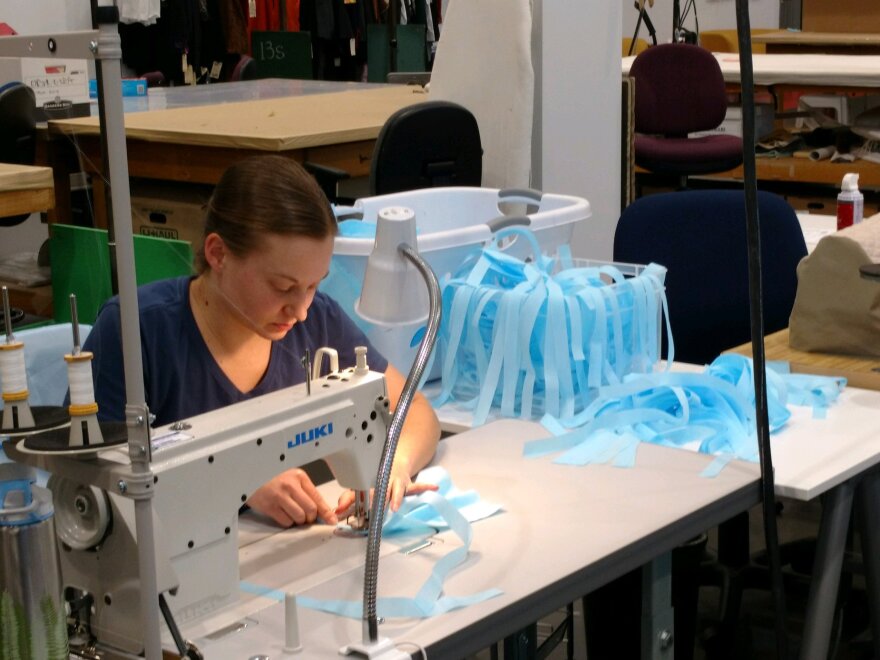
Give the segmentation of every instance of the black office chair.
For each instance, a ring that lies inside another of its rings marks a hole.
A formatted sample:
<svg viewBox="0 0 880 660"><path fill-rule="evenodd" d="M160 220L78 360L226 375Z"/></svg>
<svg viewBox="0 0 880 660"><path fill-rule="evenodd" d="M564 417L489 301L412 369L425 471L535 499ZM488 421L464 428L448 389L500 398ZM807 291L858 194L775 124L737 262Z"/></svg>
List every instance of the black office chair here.
<svg viewBox="0 0 880 660"><path fill-rule="evenodd" d="M482 178L482 148L478 124L473 114L461 105L446 101L427 101L402 108L390 116L383 126L376 140L370 167L370 195L379 195L418 189L445 186L480 186ZM347 172L313 163L304 163L305 167L314 175L331 201L337 201L336 188L338 181L349 177Z"/></svg>
<svg viewBox="0 0 880 660"><path fill-rule="evenodd" d="M0 87L0 162L27 165L34 164L35 152L36 102L34 92L30 87L19 82L12 82ZM0 226L11 226L19 224L27 219L30 214L0 218Z"/></svg>
<svg viewBox="0 0 880 660"><path fill-rule="evenodd" d="M745 198L742 190L701 190L658 194L640 198L624 210L615 231L613 256L615 261L662 264L668 268L665 284L676 360L699 364L709 363L725 350L750 341L749 290ZM758 192L758 207L761 229L762 285L765 333L769 334L787 327L797 288L796 266L807 253L804 237L793 208L782 198L766 192ZM750 563L748 514L742 514L719 527L719 559L703 566L701 582L722 586L723 626L726 634L735 626L741 595L746 585ZM692 638L697 585L693 582L680 591L676 605L676 658L691 656L679 654L680 645ZM678 565L684 580L694 580L693 561ZM680 618L691 634L679 633ZM677 580L682 578L673 574L674 600Z"/></svg>

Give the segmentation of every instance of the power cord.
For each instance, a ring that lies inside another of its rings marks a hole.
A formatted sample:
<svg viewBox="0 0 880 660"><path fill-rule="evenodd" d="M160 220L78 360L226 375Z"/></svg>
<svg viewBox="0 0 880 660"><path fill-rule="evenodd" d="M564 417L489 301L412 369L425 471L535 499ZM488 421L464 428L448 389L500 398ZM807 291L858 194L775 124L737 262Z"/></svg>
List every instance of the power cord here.
<svg viewBox="0 0 880 660"><path fill-rule="evenodd" d="M395 644L395 647L399 649L403 646L413 646L420 655L421 660L427 660L428 658L426 650L422 646L415 642L407 641L400 641Z"/></svg>

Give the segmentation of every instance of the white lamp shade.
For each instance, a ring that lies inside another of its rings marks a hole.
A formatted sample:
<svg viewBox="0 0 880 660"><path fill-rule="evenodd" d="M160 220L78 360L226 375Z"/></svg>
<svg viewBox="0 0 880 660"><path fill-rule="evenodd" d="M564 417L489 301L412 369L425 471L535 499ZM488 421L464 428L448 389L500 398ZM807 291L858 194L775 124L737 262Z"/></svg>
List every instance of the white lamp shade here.
<svg viewBox="0 0 880 660"><path fill-rule="evenodd" d="M415 250L417 246L415 214L413 210L405 207L387 207L378 213L375 244L367 262L361 294L355 305L356 312L365 320L378 325L393 325L422 322L427 318L429 305L427 288L424 279L417 269L399 250L399 245L406 244Z"/></svg>

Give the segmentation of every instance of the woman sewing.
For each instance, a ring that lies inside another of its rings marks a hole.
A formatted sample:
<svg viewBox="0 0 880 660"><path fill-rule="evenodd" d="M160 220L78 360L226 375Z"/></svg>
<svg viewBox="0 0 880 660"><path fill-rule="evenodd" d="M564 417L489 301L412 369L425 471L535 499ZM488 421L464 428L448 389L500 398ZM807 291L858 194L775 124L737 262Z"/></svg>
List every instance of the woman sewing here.
<svg viewBox="0 0 880 660"><path fill-rule="evenodd" d="M367 345L370 369L384 373L392 407L396 406L405 380L402 374L385 360L334 301L317 289L328 272L337 226L328 202L313 178L292 160L278 156L260 156L234 163L222 176L207 206L203 245L196 258L196 276L157 281L138 288L141 338L146 401L159 426L303 382L306 378L300 357L325 345L338 350L341 369L354 365L354 346ZM283 526L311 523L319 519L332 524L353 502L352 492L344 494L335 508L325 502L304 470L293 468L278 475L249 496L246 504ZM100 419L124 420L125 395L118 298L105 303L83 348L94 352L93 371ZM439 423L429 403L420 393L413 401L401 434L389 484L390 507L396 511L404 495L434 488L411 480L432 458L439 438Z"/></svg>

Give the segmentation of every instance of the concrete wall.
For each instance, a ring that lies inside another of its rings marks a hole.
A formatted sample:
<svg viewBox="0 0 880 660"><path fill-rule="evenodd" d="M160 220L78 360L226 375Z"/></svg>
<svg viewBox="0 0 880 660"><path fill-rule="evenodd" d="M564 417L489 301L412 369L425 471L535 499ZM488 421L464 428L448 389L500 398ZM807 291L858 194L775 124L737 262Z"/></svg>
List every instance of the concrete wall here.
<svg viewBox="0 0 880 660"><path fill-rule="evenodd" d="M576 229L572 244L573 253L580 257L611 259L613 234L620 211L620 172L621 78L620 67L621 5L615 2L587 2L583 0L535 0L533 4L536 112L533 145L533 185L547 192L571 194L588 198L594 215Z"/></svg>

